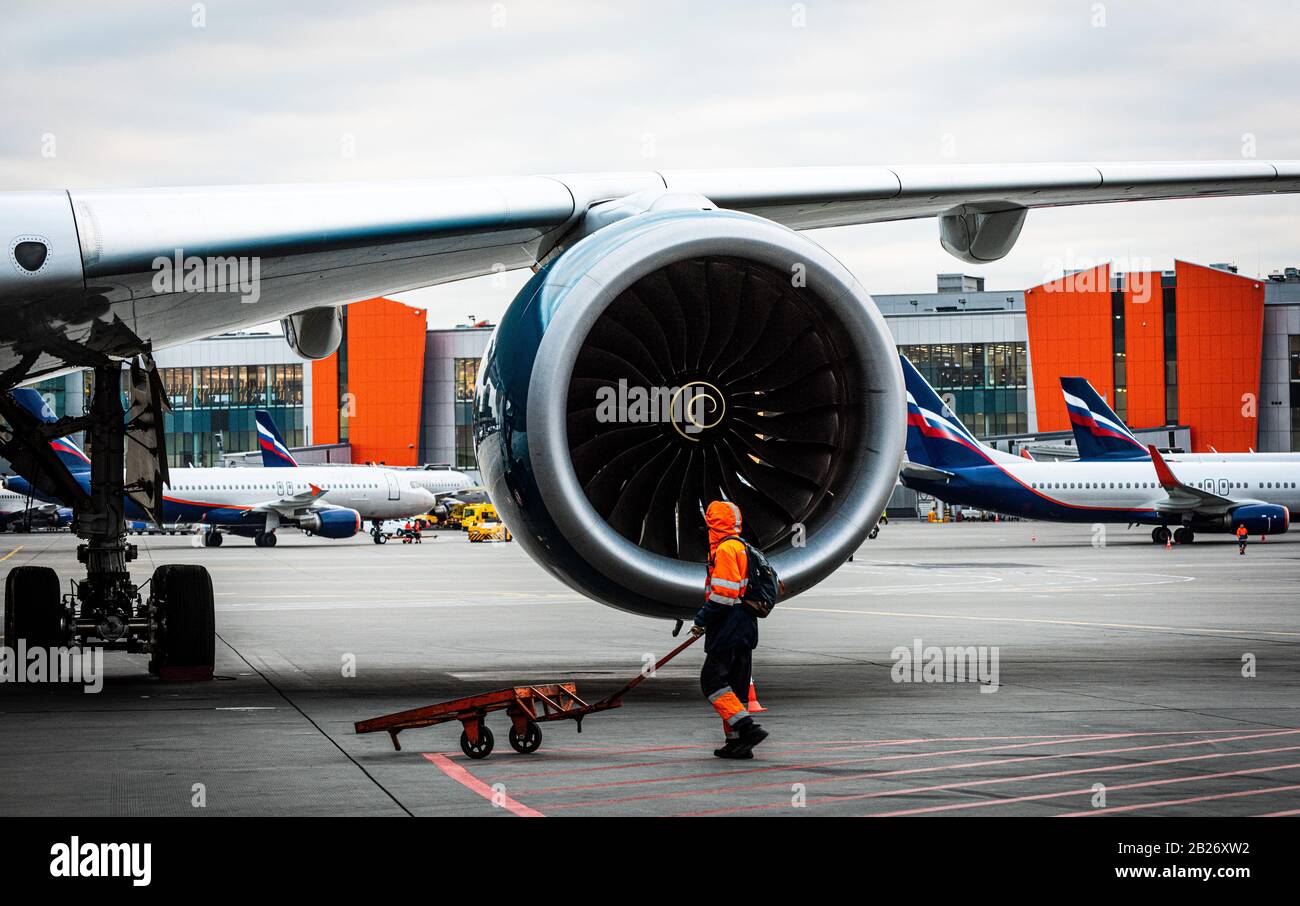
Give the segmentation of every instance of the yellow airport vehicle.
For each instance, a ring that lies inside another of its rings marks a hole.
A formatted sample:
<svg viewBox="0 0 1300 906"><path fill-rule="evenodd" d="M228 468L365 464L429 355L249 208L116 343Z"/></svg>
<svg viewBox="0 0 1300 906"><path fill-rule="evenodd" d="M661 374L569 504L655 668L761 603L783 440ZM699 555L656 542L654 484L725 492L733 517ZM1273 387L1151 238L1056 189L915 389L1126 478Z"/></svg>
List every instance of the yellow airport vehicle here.
<svg viewBox="0 0 1300 906"><path fill-rule="evenodd" d="M467 504L462 508L459 518L460 526L467 531L477 526L481 526L485 523L499 523L500 519L494 506L490 503L478 503L476 504Z"/></svg>
<svg viewBox="0 0 1300 906"><path fill-rule="evenodd" d="M512 536L508 529L503 523L495 522L489 522L476 525L467 529L468 539L472 542L507 542L512 541Z"/></svg>

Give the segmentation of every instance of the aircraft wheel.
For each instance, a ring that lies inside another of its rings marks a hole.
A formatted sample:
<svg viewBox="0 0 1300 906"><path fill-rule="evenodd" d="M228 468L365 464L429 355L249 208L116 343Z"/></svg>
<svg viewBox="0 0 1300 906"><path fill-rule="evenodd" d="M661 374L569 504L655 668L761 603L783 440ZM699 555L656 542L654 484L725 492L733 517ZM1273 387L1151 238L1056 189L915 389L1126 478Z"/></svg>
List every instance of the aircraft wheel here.
<svg viewBox="0 0 1300 906"><path fill-rule="evenodd" d="M387 535L381 531L375 535L374 540L375 544L383 544L387 543L388 539Z"/></svg>
<svg viewBox="0 0 1300 906"><path fill-rule="evenodd" d="M868 538L874 540L878 536L879 532L879 525L872 527L869 531Z"/></svg>
<svg viewBox="0 0 1300 906"><path fill-rule="evenodd" d="M254 538L256 546L267 548L274 547L277 542L276 535L271 532L262 532L257 534Z"/></svg>
<svg viewBox="0 0 1300 906"><path fill-rule="evenodd" d="M529 720L524 734L520 736L512 725L509 731L509 743L514 750L521 754L529 754L536 751L540 746L542 739L542 732L537 722Z"/></svg>
<svg viewBox="0 0 1300 906"><path fill-rule="evenodd" d="M1161 544L1165 544L1171 536L1170 530L1165 526L1158 526L1152 530L1152 539L1154 543Z"/></svg>
<svg viewBox="0 0 1300 906"><path fill-rule="evenodd" d="M1192 544L1195 536L1193 531L1187 527L1180 527L1174 531L1173 538L1179 544Z"/></svg>
<svg viewBox="0 0 1300 906"><path fill-rule="evenodd" d="M151 582L152 656L149 669L165 680L207 680L212 678L215 659L215 620L212 584L208 571L203 566L184 564L167 564L156 568Z"/></svg>
<svg viewBox="0 0 1300 906"><path fill-rule="evenodd" d="M58 576L52 568L35 566L19 566L11 569L5 581L4 627L5 646L16 650L19 639L25 639L29 647L49 648L62 646L68 642L66 616L62 603Z"/></svg>
<svg viewBox="0 0 1300 906"><path fill-rule="evenodd" d="M203 543L205 547L220 547L223 542L223 535L219 532L215 531L211 531L205 534Z"/></svg>
<svg viewBox="0 0 1300 906"><path fill-rule="evenodd" d="M478 727L478 734L479 738L477 744L471 744L467 731L463 730L460 739L460 745L465 755L472 759L482 759L488 757L494 746L494 737L489 728L484 724L480 723Z"/></svg>

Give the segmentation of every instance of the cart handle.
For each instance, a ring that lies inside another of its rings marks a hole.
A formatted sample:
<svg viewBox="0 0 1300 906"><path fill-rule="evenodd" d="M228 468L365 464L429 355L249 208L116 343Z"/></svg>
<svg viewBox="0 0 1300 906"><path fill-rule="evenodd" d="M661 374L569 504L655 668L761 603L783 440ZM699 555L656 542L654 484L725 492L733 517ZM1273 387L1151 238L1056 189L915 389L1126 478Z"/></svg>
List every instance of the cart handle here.
<svg viewBox="0 0 1300 906"><path fill-rule="evenodd" d="M611 704L617 702L647 678L647 673L642 671L622 688L611 695L602 700L601 704ZM649 675L651 675L699 639L701 635L691 634L686 640L659 660L655 664Z"/></svg>

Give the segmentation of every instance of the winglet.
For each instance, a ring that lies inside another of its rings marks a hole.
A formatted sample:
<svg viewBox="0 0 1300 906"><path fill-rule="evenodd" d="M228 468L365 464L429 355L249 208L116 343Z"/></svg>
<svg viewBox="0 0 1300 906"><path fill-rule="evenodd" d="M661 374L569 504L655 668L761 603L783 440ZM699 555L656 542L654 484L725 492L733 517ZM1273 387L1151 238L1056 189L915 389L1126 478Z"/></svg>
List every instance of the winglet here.
<svg viewBox="0 0 1300 906"><path fill-rule="evenodd" d="M311 492L313 496L322 496L325 492L323 489L315 485L316 484L309 483L309 487Z"/></svg>
<svg viewBox="0 0 1300 906"><path fill-rule="evenodd" d="M1147 444L1147 448L1153 462L1159 482L1165 489L1180 487L1181 483L1174 475L1160 453L1154 445Z"/></svg>
<svg viewBox="0 0 1300 906"><path fill-rule="evenodd" d="M1027 460L1034 461L1032 456L1027 448L1022 447L1020 451L1020 455Z"/></svg>

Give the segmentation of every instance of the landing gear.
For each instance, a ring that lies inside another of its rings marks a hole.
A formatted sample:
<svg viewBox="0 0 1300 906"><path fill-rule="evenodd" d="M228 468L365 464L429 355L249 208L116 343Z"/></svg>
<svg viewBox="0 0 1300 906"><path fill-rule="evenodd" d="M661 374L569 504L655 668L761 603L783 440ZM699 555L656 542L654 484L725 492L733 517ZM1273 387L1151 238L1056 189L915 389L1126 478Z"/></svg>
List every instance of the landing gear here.
<svg viewBox="0 0 1300 906"><path fill-rule="evenodd" d="M1152 542L1158 544L1166 544L1171 537L1171 533L1167 526L1158 526L1152 530Z"/></svg>
<svg viewBox="0 0 1300 906"><path fill-rule="evenodd" d="M1193 531L1190 527L1184 526L1175 530L1173 534L1174 541L1179 544L1189 544L1193 543L1195 536Z"/></svg>
<svg viewBox="0 0 1300 906"><path fill-rule="evenodd" d="M208 547L219 547L222 545L224 536L220 531L212 530L204 534L203 539L203 546Z"/></svg>
<svg viewBox="0 0 1300 906"><path fill-rule="evenodd" d="M387 534L382 529L382 523L378 520L373 520L370 532L375 544L383 544L387 542L388 538Z"/></svg>
<svg viewBox="0 0 1300 906"><path fill-rule="evenodd" d="M122 412L122 363L105 358L94 364L94 392L88 413L44 425L0 391L0 410L11 429L0 441L0 451L24 477L73 506L73 529L81 540L76 556L86 569L86 579L74 582L72 594L60 595L57 577L45 568L18 567L6 579L5 644L85 644L90 640L125 644L127 651L152 653L150 669L166 679L211 679L214 662L214 612L210 578L203 566L162 566L155 574L147 600L132 579L127 566L138 555L136 546L127 542L126 503L127 495L157 522L161 521L162 495L167 479L162 420L167 395L148 354L130 363L129 413ZM49 440L79 431L87 432L91 464L89 479L73 477L51 451Z"/></svg>
<svg viewBox="0 0 1300 906"><path fill-rule="evenodd" d="M260 532L254 536L255 545L259 547L274 547L277 542L276 536L274 532Z"/></svg>
<svg viewBox="0 0 1300 906"><path fill-rule="evenodd" d="M29 648L54 648L68 645L70 635L67 610L63 603L57 574L49 567L19 566L11 569L5 581L4 630L5 644L15 650L19 639L25 639Z"/></svg>

